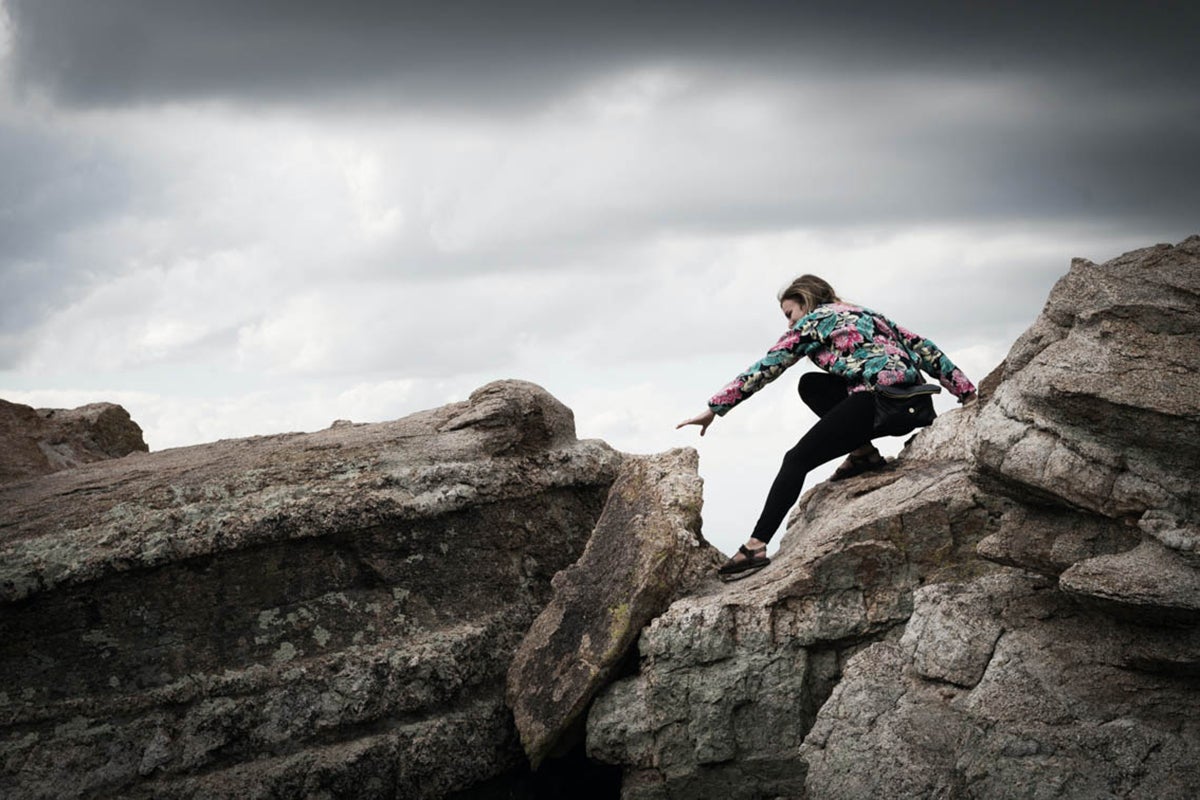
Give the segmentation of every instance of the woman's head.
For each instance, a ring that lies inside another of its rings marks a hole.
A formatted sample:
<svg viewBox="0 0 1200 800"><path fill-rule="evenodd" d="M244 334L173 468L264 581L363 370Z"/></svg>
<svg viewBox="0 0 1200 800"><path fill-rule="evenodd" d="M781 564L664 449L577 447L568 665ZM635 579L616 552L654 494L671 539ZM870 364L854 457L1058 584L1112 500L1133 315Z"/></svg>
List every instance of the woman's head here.
<svg viewBox="0 0 1200 800"><path fill-rule="evenodd" d="M840 300L830 284L821 278L813 275L802 275L793 281L779 293L778 298L789 323L793 324L806 314L820 305Z"/></svg>

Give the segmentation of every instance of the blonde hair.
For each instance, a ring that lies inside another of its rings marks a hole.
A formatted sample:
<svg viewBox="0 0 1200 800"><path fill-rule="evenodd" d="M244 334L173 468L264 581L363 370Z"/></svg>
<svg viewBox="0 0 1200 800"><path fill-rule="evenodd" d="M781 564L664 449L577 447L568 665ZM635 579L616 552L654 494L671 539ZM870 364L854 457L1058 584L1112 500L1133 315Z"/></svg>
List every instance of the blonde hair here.
<svg viewBox="0 0 1200 800"><path fill-rule="evenodd" d="M794 280L778 294L778 300L781 304L784 300L791 299L798 303L807 311L811 311L819 305L841 301L832 287L826 280L814 275L807 274L799 277Z"/></svg>

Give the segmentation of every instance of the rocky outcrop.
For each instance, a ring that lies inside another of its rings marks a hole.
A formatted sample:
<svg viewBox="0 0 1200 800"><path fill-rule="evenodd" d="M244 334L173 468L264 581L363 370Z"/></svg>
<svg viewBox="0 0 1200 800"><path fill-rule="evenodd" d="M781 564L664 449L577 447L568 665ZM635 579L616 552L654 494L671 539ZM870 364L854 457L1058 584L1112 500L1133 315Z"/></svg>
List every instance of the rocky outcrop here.
<svg viewBox="0 0 1200 800"><path fill-rule="evenodd" d="M806 798L898 797L905 798L1191 798L1200 786L1200 728L1196 678L1200 655L1200 634L1195 627L1148 626L1081 605L1043 576L1012 570L967 583L938 584L920 588L904 636L897 642L880 643L854 657L799 752L809 766Z"/></svg>
<svg viewBox="0 0 1200 800"><path fill-rule="evenodd" d="M614 684L598 697L588 720L588 749L594 757L624 767L623 798L1014 798L1193 798L1200 786L1200 653L1196 466L1200 428L1200 236L1135 252L1101 265L1077 260L1052 293L1043 314L984 385L978 405L946 414L909 444L893 473L816 487L803 497L772 566L738 586L713 585L674 604L642 634L639 674Z"/></svg>
<svg viewBox="0 0 1200 800"><path fill-rule="evenodd" d="M806 772L796 752L840 674L844 660L871 642L898 635L912 611L912 594L921 583L969 577L993 568L971 556L972 546L994 527L993 516L1002 510L995 500L974 488L963 463L914 463L907 468L846 483L821 485L806 495L771 566L752 578L727 586L711 578L695 593L676 602L641 634L639 675L616 683L598 697L588 719L587 744L591 757L626 767L623 798L704 798L801 796Z"/></svg>
<svg viewBox="0 0 1200 800"><path fill-rule="evenodd" d="M700 537L701 484L695 450L673 450L657 456L628 457L609 494L606 506L580 560L553 579L554 595L521 642L508 673L508 700L526 752L535 769L554 748L571 745L575 728L596 692L611 680L644 627L678 595L719 566L722 557Z"/></svg>
<svg viewBox="0 0 1200 800"><path fill-rule="evenodd" d="M94 463L0 485L0 794L6 798L576 797L576 789L527 790L535 777L589 766L552 757L586 725L587 753L622 770L622 798L989 798L1194 798L1200 785L1200 518L1195 478L1200 428L1200 236L1177 245L1146 248L1101 265L1077 260L999 369L982 382L978 403L946 414L910 441L892 471L814 487L802 498L770 568L729 586L712 577L713 554L699 535L699 481L692 451L635 458L575 437L572 413L538 387L510 380L481 388L469 400L376 426L339 422L327 431L239 440Z"/></svg>
<svg viewBox="0 0 1200 800"><path fill-rule="evenodd" d="M1041 316L1017 341L1005 361L1001 383L980 419L973 450L979 469L1006 484L1006 493L1029 500L1086 510L1110 518L1135 518L1150 509L1194 519L1200 511L1200 488L1195 479L1196 464L1200 464L1200 282L1197 236L1174 247L1163 245L1136 251L1099 265L1079 258L1053 289Z"/></svg>
<svg viewBox="0 0 1200 800"><path fill-rule="evenodd" d="M550 579L582 554L624 457L599 441L576 441L571 412L535 385L510 381L489 385L462 402L383 424L338 426L327 431L227 441L88 465L0 487L0 794L6 798L442 797L520 768L526 763L503 694L511 654L550 595Z"/></svg>
<svg viewBox="0 0 1200 800"><path fill-rule="evenodd" d="M0 400L0 484L47 474L93 462L148 451L141 429L122 406L109 403L96 403L73 409L37 409Z"/></svg>

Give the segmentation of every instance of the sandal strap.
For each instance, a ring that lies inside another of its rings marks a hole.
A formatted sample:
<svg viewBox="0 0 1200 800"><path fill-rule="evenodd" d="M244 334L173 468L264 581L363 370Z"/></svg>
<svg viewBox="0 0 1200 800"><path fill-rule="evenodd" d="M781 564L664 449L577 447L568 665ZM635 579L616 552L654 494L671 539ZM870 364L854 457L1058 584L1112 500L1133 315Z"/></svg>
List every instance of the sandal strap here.
<svg viewBox="0 0 1200 800"><path fill-rule="evenodd" d="M755 558L759 554L765 551L766 547L754 550L749 549L742 544L739 548L739 552L746 556L748 558Z"/></svg>

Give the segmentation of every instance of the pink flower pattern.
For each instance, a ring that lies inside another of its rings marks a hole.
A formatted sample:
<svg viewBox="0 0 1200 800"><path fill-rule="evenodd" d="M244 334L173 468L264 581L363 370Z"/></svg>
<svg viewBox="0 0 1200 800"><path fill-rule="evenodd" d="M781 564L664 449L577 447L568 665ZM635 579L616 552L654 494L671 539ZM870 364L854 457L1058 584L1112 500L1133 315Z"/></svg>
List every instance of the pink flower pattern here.
<svg viewBox="0 0 1200 800"><path fill-rule="evenodd" d="M719 415L723 415L777 377L802 357L807 357L820 368L846 379L850 392L869 391L878 385L912 385L922 382L922 371L938 379L945 388L961 399L975 391L974 385L931 340L918 336L874 311L845 303L834 303L820 306L800 320L781 336L765 357L740 374L709 400L709 407Z"/></svg>

